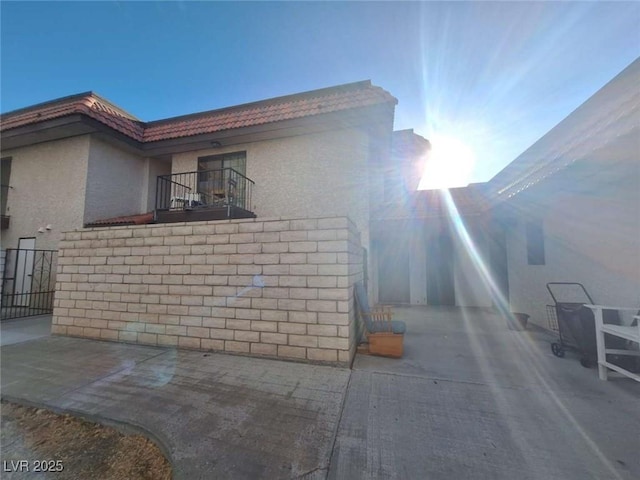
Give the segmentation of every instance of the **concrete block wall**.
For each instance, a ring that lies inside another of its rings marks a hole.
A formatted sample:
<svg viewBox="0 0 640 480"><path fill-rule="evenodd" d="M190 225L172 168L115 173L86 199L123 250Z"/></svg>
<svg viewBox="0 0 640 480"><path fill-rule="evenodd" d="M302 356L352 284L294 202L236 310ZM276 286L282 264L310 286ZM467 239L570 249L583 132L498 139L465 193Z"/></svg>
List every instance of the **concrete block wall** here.
<svg viewBox="0 0 640 480"><path fill-rule="evenodd" d="M57 334L145 344L170 346L348 365L355 354L357 334L352 285L363 277L363 260L359 234L353 222L345 217L330 218L294 219L278 218L182 223L87 229L67 232L60 244L52 331Z"/></svg>

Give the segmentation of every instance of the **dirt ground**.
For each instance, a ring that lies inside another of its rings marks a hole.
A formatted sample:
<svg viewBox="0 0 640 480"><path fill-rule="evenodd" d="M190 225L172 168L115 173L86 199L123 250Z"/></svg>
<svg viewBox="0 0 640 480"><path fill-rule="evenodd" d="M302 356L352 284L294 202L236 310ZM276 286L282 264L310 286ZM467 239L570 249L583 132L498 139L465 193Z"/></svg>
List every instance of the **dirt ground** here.
<svg viewBox="0 0 640 480"><path fill-rule="evenodd" d="M171 466L158 447L148 439L140 435L126 435L113 428L92 423L66 415L59 415L46 410L22 406L2 401L1 405L0 454L0 477L4 479L104 479L114 480L145 479L162 480L171 478ZM45 473L36 473L35 469L50 470Z"/></svg>

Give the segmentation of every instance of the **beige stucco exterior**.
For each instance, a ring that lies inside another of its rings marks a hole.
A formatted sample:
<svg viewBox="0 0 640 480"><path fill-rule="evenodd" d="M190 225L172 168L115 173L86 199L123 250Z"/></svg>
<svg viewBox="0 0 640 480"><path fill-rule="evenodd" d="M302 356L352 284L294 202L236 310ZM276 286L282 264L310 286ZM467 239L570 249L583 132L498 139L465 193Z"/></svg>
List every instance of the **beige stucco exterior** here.
<svg viewBox="0 0 640 480"><path fill-rule="evenodd" d="M198 157L241 151L246 151L246 176L254 181L251 210L260 218L278 216L309 218L325 215L348 216L362 233L363 244L367 246L369 239L369 162L370 144L368 134L363 130L352 128L315 133L177 154L172 157L172 173L196 171Z"/></svg>
<svg viewBox="0 0 640 480"><path fill-rule="evenodd" d="M493 266L488 247L488 237L491 233L482 223L478 223L475 218L463 219L460 223L460 229L453 229L453 237L455 257L454 272L455 301L457 307L493 307L493 301L489 286L492 279L488 278L492 273Z"/></svg>
<svg viewBox="0 0 640 480"><path fill-rule="evenodd" d="M10 217L10 227L2 232L2 248L17 248L19 238L36 237L36 249L56 249L63 232L80 228L86 223L105 218L142 213L153 210L155 195L155 179L157 175L169 173L170 167L169 163L143 157L106 142L94 135L83 135L60 140L47 142L2 152L2 158L11 158L10 188L7 199L7 213ZM46 230L46 225L51 225L51 230ZM44 232L37 232L41 228L45 228Z"/></svg>
<svg viewBox="0 0 640 480"><path fill-rule="evenodd" d="M141 212L149 212L155 210L157 182L158 176L171 174L171 161L162 161L148 157L145 161L145 169L143 173L143 181L142 192L143 196L142 201ZM146 199L144 196L146 191Z"/></svg>
<svg viewBox="0 0 640 480"><path fill-rule="evenodd" d="M384 278L380 278L374 292L374 298L384 303L404 303L414 305L436 304L435 300L428 297L428 270L431 262L439 262L429 252L429 246L440 234L443 230L449 232L452 249L451 262L454 297L454 305L462 307L493 307L492 295L489 290L486 273L492 270L487 241L487 233L481 220L475 217L463 218L458 224L460 230L453 227L453 222L445 218L432 217L408 219L401 221L380 222L377 227L380 231L378 235L379 239L373 251L375 273L369 276L377 277L381 273ZM395 270L394 275L388 277L381 265L382 259L390 259ZM401 300L394 300L387 292L386 299L379 289L394 289Z"/></svg>
<svg viewBox="0 0 640 480"><path fill-rule="evenodd" d="M143 157L125 151L94 137L91 141L88 163L84 219L85 223L116 216L137 214L142 212L147 200L147 192L142 189L145 185L145 172L147 160Z"/></svg>
<svg viewBox="0 0 640 480"><path fill-rule="evenodd" d="M545 287L547 282L580 282L586 287L596 303L615 306L640 307L640 217L638 210L640 203L640 167L628 170L627 179L604 185L593 178L591 182L583 179L581 183L583 193L572 193L553 198L553 204L544 200L520 202L515 206L520 213L518 221L508 232L508 251L509 279L512 310L531 314L532 321L547 327L545 305L553 302ZM545 244L545 265L528 265L525 226L528 218L539 218L543 221Z"/></svg>
<svg viewBox="0 0 640 480"><path fill-rule="evenodd" d="M3 152L2 157L12 159L8 212L11 217L10 229L3 231L2 248L15 248L20 237L36 237L37 248L55 249L62 232L72 230L99 219L147 212L154 210L156 179L158 175L197 170L197 158L204 156L245 150L247 157L246 175L255 182L250 209L259 217L283 216L305 218L329 215L344 215L353 220L361 234L364 245L369 245L369 205L375 186L382 182L372 174L377 168L373 156L377 156L367 129L354 127L260 141L218 148L174 154L170 162L145 157L96 135L84 135ZM38 229L51 224L52 229L38 234Z"/></svg>
<svg viewBox="0 0 640 480"><path fill-rule="evenodd" d="M2 152L2 158L12 158L11 167L10 188L7 200L7 215L10 215L10 227L2 232L2 248L17 248L19 238L36 237L36 249L56 249L63 232L81 227L83 223L85 193L89 154L91 142L89 135L53 141ZM51 225L52 229L38 234L38 229Z"/></svg>
<svg viewBox="0 0 640 480"><path fill-rule="evenodd" d="M155 200L156 180L157 176L171 173L171 167L170 162L141 156L106 142L94 136L91 140L91 145L87 180L86 201L84 222L89 223L95 220L118 216L131 215L152 211L155 207Z"/></svg>

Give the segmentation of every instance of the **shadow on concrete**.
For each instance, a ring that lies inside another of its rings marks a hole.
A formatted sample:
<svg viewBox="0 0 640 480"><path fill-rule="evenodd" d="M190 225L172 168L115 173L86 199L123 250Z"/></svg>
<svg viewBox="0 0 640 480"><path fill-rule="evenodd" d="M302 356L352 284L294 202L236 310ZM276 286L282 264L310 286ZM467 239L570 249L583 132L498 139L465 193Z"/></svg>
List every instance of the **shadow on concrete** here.
<svg viewBox="0 0 640 480"><path fill-rule="evenodd" d="M640 418L640 384L625 378L602 383L598 378L596 369L584 369L575 358L557 359L548 348L552 337L540 330L515 331L508 329L505 320L487 310L472 309L412 307L396 309L396 317L407 322L404 359L397 360L358 354L355 361L328 478L531 479L640 478L640 458L637 453Z"/></svg>
<svg viewBox="0 0 640 480"><path fill-rule="evenodd" d="M55 336L2 347L2 398L72 413L94 420L118 425L123 423L151 433L170 458L176 479L247 478L325 478L349 376L349 370L336 368L219 354L122 344Z"/></svg>
<svg viewBox="0 0 640 480"><path fill-rule="evenodd" d="M52 317L49 313L48 315L43 315L6 320L0 321L0 346L15 344L48 336L51 334L51 325Z"/></svg>

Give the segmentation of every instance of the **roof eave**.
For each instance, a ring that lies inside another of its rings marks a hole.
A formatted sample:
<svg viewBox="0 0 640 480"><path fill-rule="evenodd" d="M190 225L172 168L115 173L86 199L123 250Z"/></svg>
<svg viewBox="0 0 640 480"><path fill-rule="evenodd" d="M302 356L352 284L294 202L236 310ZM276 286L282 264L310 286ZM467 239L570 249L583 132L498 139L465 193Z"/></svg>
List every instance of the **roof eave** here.
<svg viewBox="0 0 640 480"><path fill-rule="evenodd" d="M0 133L0 137L2 141L2 150L6 151L46 142L59 140L76 136L101 133L116 141L121 142L137 153L143 153L142 144L135 139L91 117L81 113L72 113L60 117L5 130Z"/></svg>
<svg viewBox="0 0 640 480"><path fill-rule="evenodd" d="M356 90L365 87L373 89L380 89L388 98L378 103L389 103L398 104L398 100L385 90L380 87L372 86L370 79L356 82L346 84L298 93L275 97L272 98L209 110L151 121L144 124L148 127L169 123L228 113L270 106L271 105L325 96L335 93L343 93L352 90Z"/></svg>
<svg viewBox="0 0 640 480"><path fill-rule="evenodd" d="M243 127L226 129L218 131L145 142L142 147L147 155L152 156L213 148L211 143L216 143L216 147L248 143L334 130L338 128L355 128L378 123L387 117L392 118L393 110L379 104L360 108L314 115L292 119L282 120Z"/></svg>

